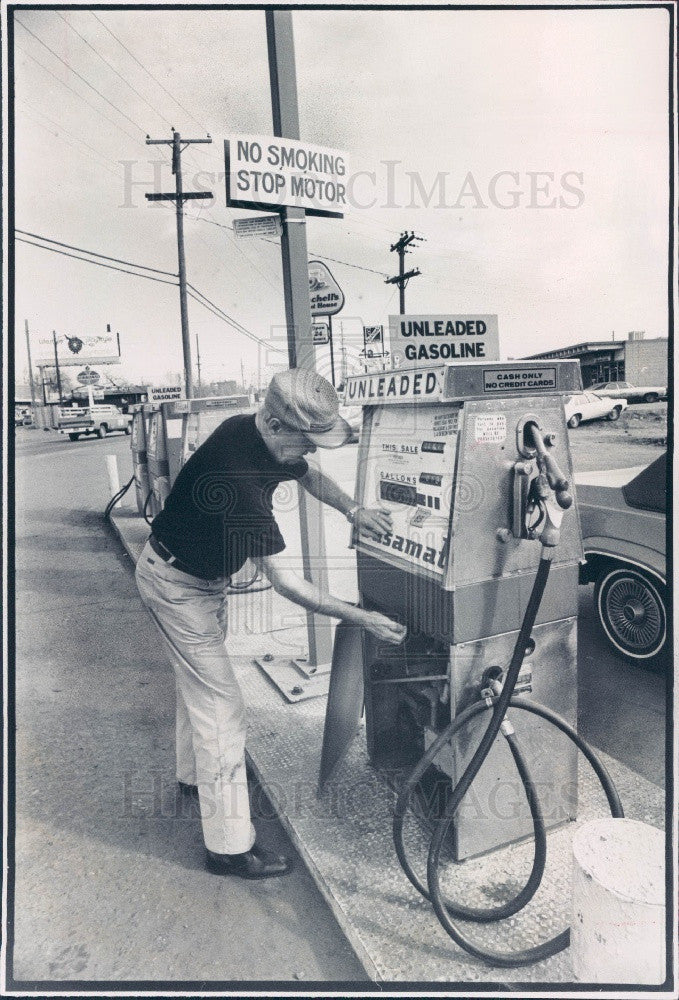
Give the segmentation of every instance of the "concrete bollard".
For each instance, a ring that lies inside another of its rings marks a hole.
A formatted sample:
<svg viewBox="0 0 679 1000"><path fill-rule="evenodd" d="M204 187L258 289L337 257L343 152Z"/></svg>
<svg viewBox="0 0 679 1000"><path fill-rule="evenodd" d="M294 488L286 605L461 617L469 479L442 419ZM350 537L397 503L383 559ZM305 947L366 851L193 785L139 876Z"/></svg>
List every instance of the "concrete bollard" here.
<svg viewBox="0 0 679 1000"><path fill-rule="evenodd" d="M111 496L115 495L120 489L120 485L118 469L117 458L114 454L105 456ZM118 500L114 506L118 508L122 508L122 500Z"/></svg>
<svg viewBox="0 0 679 1000"><path fill-rule="evenodd" d="M639 821L608 817L584 823L573 837L573 916L571 924L571 953L575 980L591 983L658 984L665 981L665 839L662 831Z"/></svg>

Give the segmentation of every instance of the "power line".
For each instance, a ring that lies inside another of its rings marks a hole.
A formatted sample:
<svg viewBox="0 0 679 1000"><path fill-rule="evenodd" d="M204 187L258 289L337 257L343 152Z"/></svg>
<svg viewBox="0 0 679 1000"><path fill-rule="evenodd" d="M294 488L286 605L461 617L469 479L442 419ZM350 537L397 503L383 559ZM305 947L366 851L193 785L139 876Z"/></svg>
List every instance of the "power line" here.
<svg viewBox="0 0 679 1000"><path fill-rule="evenodd" d="M151 268L128 261L99 254L58 241L48 239L16 228L15 232L24 234L16 237L17 241L75 259L133 276L145 278L165 284L176 286L178 282L155 277L150 274L143 274L136 271L127 270L84 257L69 253L56 247L66 247L83 254L87 254L133 267L145 268L156 273L176 277L169 272ZM254 334L214 303L194 286L187 282L190 296L233 328L238 332L259 344L270 346L267 341ZM25 239L25 235L51 243L57 246L48 246Z"/></svg>
<svg viewBox="0 0 679 1000"><path fill-rule="evenodd" d="M84 257L75 255L59 249L39 243L36 243L19 236L15 240L31 246L95 265L130 275L154 281L165 284L176 286L178 283L155 277L153 275L127 270Z"/></svg>
<svg viewBox="0 0 679 1000"><path fill-rule="evenodd" d="M59 11L53 11L97 56L114 73L132 90L134 94L140 98L164 123L170 126L170 122L111 64L73 25L70 21L65 18Z"/></svg>
<svg viewBox="0 0 679 1000"><path fill-rule="evenodd" d="M66 89L76 96L80 100L95 111L99 115L103 118L108 121L130 138L136 143L138 142L137 136L132 135L129 131L107 115L62 80L52 71L20 45L16 46L30 59Z"/></svg>
<svg viewBox="0 0 679 1000"><path fill-rule="evenodd" d="M246 328L213 302L205 295L196 288L192 284L187 282L187 286L194 294L190 295L197 301L196 294L206 301L199 304L206 304L219 312L224 320L239 332L260 344L268 344L268 341L258 337Z"/></svg>
<svg viewBox="0 0 679 1000"><path fill-rule="evenodd" d="M209 131L206 127L199 122L179 101L151 72L130 50L97 15L93 11L89 11L92 15L99 23L115 40L128 54L148 75L178 106L187 115L205 132Z"/></svg>
<svg viewBox="0 0 679 1000"><path fill-rule="evenodd" d="M122 259L115 258L58 241L30 232L16 228L15 232L40 240L83 253L87 254L117 263L121 263L131 267L139 268L175 278L178 276L174 273L139 264Z"/></svg>
<svg viewBox="0 0 679 1000"><path fill-rule="evenodd" d="M56 59L108 104L135 127L143 131L128 115L107 98L83 76L56 53L20 20L15 16L15 21Z"/></svg>
<svg viewBox="0 0 679 1000"><path fill-rule="evenodd" d="M38 114L45 119L59 131L53 134L69 136L75 142L90 150L95 155L105 163L111 166L111 161L106 159L102 152L69 131L40 109L27 102L24 98L20 97L19 102L23 104L31 111L35 114Z"/></svg>
<svg viewBox="0 0 679 1000"><path fill-rule="evenodd" d="M61 127L52 122L52 127L41 122L36 118L24 111L22 115L22 120L27 120L33 122L38 126L46 130L49 134L54 136L71 145L75 148L77 142L86 147L86 144L76 138L68 138L69 133L65 130L61 130L66 134L62 134L58 131L53 130ZM118 180L120 179L118 174L105 162L103 157L96 153L90 153L85 150L85 155L89 158L93 160L101 161L107 171ZM51 120L45 116L49 122Z"/></svg>

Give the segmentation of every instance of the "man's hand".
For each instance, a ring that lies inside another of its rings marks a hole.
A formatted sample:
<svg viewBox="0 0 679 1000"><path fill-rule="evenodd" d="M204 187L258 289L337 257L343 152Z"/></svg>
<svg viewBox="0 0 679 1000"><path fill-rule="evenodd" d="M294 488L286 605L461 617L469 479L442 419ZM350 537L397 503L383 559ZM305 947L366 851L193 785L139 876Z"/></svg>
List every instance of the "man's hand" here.
<svg viewBox="0 0 679 1000"><path fill-rule="evenodd" d="M370 633L380 640L385 641L391 644L400 644L405 638L407 631L406 627L377 612L372 612L366 611L361 623Z"/></svg>
<svg viewBox="0 0 679 1000"><path fill-rule="evenodd" d="M391 514L386 507L377 506L373 508L359 508L354 517L354 525L359 533L366 533L376 537L393 530L393 526Z"/></svg>

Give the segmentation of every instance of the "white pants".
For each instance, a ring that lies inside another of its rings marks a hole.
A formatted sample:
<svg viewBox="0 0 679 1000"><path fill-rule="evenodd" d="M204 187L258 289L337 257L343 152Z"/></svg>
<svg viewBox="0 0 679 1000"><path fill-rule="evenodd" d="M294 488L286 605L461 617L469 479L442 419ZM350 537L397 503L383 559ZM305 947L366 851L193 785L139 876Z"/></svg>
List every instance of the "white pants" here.
<svg viewBox="0 0 679 1000"><path fill-rule="evenodd" d="M251 823L245 762L246 713L243 698L224 644L227 630L227 610L224 579L207 581L180 571L163 561L147 543L137 563L136 582L143 601L151 613L167 645L175 672L177 704L176 727L177 779L183 782L198 785L203 832L206 848L218 853L240 853L251 849L256 834Z"/></svg>

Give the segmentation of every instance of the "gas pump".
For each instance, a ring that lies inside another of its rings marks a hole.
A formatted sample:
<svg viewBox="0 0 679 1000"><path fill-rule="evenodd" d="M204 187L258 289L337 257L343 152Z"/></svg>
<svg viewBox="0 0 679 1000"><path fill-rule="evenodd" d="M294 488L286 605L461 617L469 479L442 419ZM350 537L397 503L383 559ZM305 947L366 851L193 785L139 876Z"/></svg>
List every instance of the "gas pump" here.
<svg viewBox="0 0 679 1000"><path fill-rule="evenodd" d="M577 713L576 657L578 568L583 555L562 395L581 390L579 363L551 360L547 366L524 362L476 362L353 377L347 381L346 402L363 405L363 426L358 461L356 500L363 507L383 503L391 512L394 529L378 538L355 536L360 604L407 624L408 634L402 646L386 646L365 632L362 637L362 667L368 755L374 766L391 771L414 767L402 786L394 817L395 848L408 879L433 905L438 918L453 939L472 954L498 965L523 965L546 957L568 945L568 932L543 945L513 954L491 953L479 948L452 922L454 917L485 922L516 914L537 891L544 867L547 829L577 816L577 749L584 751L604 786L612 814L623 815L619 800L602 765L575 733ZM477 910L443 898L438 869L444 843L456 862L496 849L534 834L535 862L526 886L514 899L488 910ZM414 795L427 802L434 831L429 852L426 886L417 876L404 847L403 822ZM474 809L460 811L459 805L473 783ZM542 808L535 789L548 792L548 808ZM326 722L325 746L333 741Z"/></svg>
<svg viewBox="0 0 679 1000"><path fill-rule="evenodd" d="M131 446L137 508L140 515L144 516L145 510L150 502L151 486L148 464L147 442L151 413L158 411L158 404L137 404L130 408L132 414L131 435Z"/></svg>

